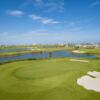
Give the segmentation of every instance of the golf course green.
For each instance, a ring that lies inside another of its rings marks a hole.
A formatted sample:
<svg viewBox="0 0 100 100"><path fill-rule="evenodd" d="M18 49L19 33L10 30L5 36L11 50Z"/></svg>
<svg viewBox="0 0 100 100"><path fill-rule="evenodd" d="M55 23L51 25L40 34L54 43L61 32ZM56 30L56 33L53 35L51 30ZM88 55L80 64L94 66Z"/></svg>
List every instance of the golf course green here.
<svg viewBox="0 0 100 100"><path fill-rule="evenodd" d="M70 61L70 59L68 58L58 58L56 59L52 59L36 60L16 61L11 63L1 64L0 67L0 100L99 100L100 98L100 92L96 92L91 90L88 90L83 87L78 85L77 83L77 79L84 75L89 71L100 71L100 59L84 59L90 61L88 62L78 62Z"/></svg>

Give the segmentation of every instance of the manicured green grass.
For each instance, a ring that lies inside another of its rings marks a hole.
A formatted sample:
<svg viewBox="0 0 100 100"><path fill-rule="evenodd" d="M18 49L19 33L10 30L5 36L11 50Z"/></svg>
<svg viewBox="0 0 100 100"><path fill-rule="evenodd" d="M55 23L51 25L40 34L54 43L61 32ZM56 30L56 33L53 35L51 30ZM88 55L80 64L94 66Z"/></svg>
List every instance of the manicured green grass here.
<svg viewBox="0 0 100 100"><path fill-rule="evenodd" d="M89 54L99 54L100 56L100 48L92 48L88 49L80 49L78 50L84 51Z"/></svg>
<svg viewBox="0 0 100 100"><path fill-rule="evenodd" d="M90 62L88 63L76 62L72 62L68 59L64 58L60 59L53 59L29 61L22 61L14 62L6 64L0 65L0 100L99 100L100 98L100 94L99 92L91 91L85 89L77 84L77 79L82 76L86 74L89 71L100 71L100 61L99 59L91 60L89 58Z"/></svg>

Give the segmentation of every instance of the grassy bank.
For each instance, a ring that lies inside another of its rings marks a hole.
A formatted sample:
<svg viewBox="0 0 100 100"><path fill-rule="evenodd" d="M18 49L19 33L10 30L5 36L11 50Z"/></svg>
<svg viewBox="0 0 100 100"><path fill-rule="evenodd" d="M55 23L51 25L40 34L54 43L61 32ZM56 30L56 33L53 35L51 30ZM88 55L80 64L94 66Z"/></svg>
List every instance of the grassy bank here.
<svg viewBox="0 0 100 100"><path fill-rule="evenodd" d="M77 62L72 62L68 59L64 58L60 59L52 59L42 60L24 61L14 62L6 64L0 65L0 100L86 100L99 100L100 98L100 93L92 91L87 90L77 84L77 78L78 78L84 75L89 71L95 70L96 71L100 71L100 61L97 59L93 60L87 59L91 62L87 63Z"/></svg>
<svg viewBox="0 0 100 100"><path fill-rule="evenodd" d="M0 57L9 56L18 55L22 54L35 53L39 53L41 51L34 51L28 50L30 51L26 50L28 51L24 51L12 52L4 52L0 53Z"/></svg>
<svg viewBox="0 0 100 100"><path fill-rule="evenodd" d="M100 48L97 48L85 49L80 48L79 50L83 51L88 54L95 54L100 55Z"/></svg>
<svg viewBox="0 0 100 100"><path fill-rule="evenodd" d="M22 54L35 53L47 52L51 52L63 50L72 50L73 48L59 47L55 48L57 47L53 48L55 47L51 48L34 48L31 50L26 50L14 52L0 52L0 57L7 56L19 55Z"/></svg>

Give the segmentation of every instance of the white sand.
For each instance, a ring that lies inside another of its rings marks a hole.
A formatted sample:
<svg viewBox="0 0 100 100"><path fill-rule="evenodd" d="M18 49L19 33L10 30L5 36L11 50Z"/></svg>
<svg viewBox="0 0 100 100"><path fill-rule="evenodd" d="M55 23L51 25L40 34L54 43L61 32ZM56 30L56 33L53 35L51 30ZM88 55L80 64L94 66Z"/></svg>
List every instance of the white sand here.
<svg viewBox="0 0 100 100"><path fill-rule="evenodd" d="M93 90L99 92L100 92L100 72L95 72L97 71L90 72L89 70L88 75L86 75L82 77L77 80L78 85L82 86L88 90ZM89 75L90 75L90 76L89 77ZM93 76L93 77L92 78L92 76Z"/></svg>
<svg viewBox="0 0 100 100"><path fill-rule="evenodd" d="M82 62L90 62L88 60L84 60L76 59L70 59L70 61Z"/></svg>
<svg viewBox="0 0 100 100"><path fill-rule="evenodd" d="M86 53L84 51L76 50L71 51L74 53Z"/></svg>

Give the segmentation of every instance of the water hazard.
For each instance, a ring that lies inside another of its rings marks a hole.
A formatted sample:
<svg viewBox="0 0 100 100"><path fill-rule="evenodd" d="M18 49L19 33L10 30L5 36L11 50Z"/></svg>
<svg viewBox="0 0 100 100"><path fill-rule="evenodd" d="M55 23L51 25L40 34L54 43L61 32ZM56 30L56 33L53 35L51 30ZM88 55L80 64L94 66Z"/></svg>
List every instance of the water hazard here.
<svg viewBox="0 0 100 100"><path fill-rule="evenodd" d="M95 58L97 57L93 55L81 54L74 54L68 51L62 51L64 50L60 51L48 52L38 53L34 53L24 54L13 56L4 57L0 57L0 63L5 62L17 60L21 60L30 59L38 59L51 58L60 58L67 57L80 58Z"/></svg>

